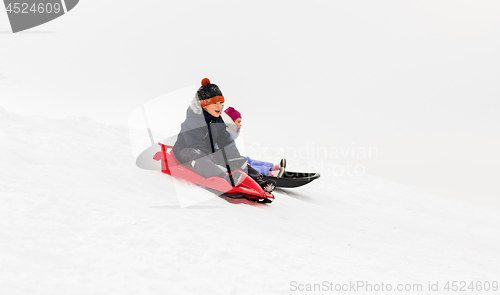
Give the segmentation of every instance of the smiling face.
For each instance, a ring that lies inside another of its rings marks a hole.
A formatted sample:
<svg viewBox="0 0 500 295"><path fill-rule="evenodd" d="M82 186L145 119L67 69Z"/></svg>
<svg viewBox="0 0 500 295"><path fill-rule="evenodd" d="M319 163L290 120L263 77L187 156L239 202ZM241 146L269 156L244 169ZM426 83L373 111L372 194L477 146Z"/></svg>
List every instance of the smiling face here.
<svg viewBox="0 0 500 295"><path fill-rule="evenodd" d="M202 108L206 111L211 115L215 117L219 117L221 112L222 112L223 107L223 103L222 102L218 102L206 106Z"/></svg>

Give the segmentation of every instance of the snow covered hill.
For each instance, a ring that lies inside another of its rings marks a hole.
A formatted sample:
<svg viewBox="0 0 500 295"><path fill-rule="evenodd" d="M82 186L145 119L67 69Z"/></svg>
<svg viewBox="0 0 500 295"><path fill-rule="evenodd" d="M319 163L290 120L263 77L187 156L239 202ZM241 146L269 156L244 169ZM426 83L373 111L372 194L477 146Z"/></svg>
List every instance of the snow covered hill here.
<svg viewBox="0 0 500 295"><path fill-rule="evenodd" d="M500 281L500 215L498 210L432 196L374 176L334 176L324 172L321 178L304 187L275 191L276 201L269 205L241 202L232 203L214 196L202 189L178 182L159 172L142 170L136 167L130 146L127 127L102 125L90 119L74 118L61 120L19 115L0 109L0 294L264 294L327 293L326 287L336 288L366 282L374 288L391 285L393 291L383 294L478 294L478 291L447 292L444 288L447 281L482 282ZM203 197L209 200L181 210L178 199L184 194ZM439 281L439 292L429 291L429 285ZM359 288L355 294L373 293L369 289ZM416 291L396 292L399 286ZM479 294L500 294L483 291ZM317 167L332 167L328 163Z"/></svg>

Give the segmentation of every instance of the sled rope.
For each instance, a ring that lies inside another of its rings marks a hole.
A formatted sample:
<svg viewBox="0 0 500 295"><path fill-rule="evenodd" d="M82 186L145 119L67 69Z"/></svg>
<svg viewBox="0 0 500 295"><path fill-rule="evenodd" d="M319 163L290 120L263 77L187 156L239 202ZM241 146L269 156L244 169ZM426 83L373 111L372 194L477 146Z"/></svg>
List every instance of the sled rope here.
<svg viewBox="0 0 500 295"><path fill-rule="evenodd" d="M232 176L231 173L230 175L231 171L224 148L223 146L220 150L222 151L222 154L225 162L226 168L228 172L227 172L229 176L232 187L235 187L234 181ZM210 140L212 151L212 153L215 153L214 145L212 137L211 128L210 124L212 123L210 121L208 124L208 128Z"/></svg>

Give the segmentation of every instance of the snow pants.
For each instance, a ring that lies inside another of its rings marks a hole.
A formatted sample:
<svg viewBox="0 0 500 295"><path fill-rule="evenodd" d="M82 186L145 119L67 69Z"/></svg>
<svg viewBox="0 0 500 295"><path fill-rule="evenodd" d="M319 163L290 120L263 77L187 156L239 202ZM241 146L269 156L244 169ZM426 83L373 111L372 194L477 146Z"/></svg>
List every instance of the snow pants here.
<svg viewBox="0 0 500 295"><path fill-rule="evenodd" d="M248 165L249 164L256 170L260 173L264 175L269 175L269 173L272 169L274 165L273 163L262 161L251 159L250 157L246 157L248 161Z"/></svg>
<svg viewBox="0 0 500 295"><path fill-rule="evenodd" d="M199 149L187 147L180 151L179 156L180 157L179 162L184 163L184 165L192 167L196 173L203 177L208 178L213 176L224 177L228 172L226 166L226 164L221 151L217 151L213 154L207 155ZM228 164L231 171L232 172L236 170L241 170L246 173L252 178L255 179L262 175L256 170L252 166L248 165L248 160L244 157L236 157L238 158L227 159Z"/></svg>

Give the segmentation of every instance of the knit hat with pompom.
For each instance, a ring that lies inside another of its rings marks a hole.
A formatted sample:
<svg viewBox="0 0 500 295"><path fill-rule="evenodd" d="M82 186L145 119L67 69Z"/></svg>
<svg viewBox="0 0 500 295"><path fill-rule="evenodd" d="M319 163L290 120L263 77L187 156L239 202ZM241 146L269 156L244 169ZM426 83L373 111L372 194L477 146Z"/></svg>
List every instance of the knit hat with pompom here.
<svg viewBox="0 0 500 295"><path fill-rule="evenodd" d="M214 103L220 102L224 103L224 98L219 88L216 84L211 84L210 80L208 78L204 78L201 82L202 86L198 89L197 94L197 96L200 102L201 107L204 107Z"/></svg>

